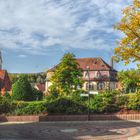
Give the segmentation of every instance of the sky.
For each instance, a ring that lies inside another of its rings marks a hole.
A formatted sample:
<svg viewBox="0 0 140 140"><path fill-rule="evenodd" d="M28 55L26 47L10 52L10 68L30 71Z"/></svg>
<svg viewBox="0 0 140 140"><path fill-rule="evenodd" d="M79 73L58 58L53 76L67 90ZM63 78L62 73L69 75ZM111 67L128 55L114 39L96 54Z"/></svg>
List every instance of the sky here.
<svg viewBox="0 0 140 140"><path fill-rule="evenodd" d="M121 32L114 30L112 26L119 22L122 16L122 9L132 3L132 0L0 0L0 49L2 50L3 62L3 68L13 73L29 73L40 72L45 71L59 62L64 53L71 52L75 54L77 58L90 57L101 57L108 63L110 62L110 58L113 54L114 47L117 47L116 40L119 40L123 36ZM128 66L124 66L122 62L118 64L115 64L115 68L119 70L131 68L135 68L135 64L131 64Z"/></svg>

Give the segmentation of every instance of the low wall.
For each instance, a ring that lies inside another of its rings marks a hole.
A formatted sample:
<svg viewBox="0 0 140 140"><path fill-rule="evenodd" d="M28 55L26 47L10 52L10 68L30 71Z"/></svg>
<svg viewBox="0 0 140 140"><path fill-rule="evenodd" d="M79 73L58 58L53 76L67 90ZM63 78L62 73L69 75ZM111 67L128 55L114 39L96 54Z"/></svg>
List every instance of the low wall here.
<svg viewBox="0 0 140 140"><path fill-rule="evenodd" d="M27 122L25 121L30 122L38 122L39 120L39 116L0 116L0 122Z"/></svg>
<svg viewBox="0 0 140 140"><path fill-rule="evenodd" d="M114 114L116 115L90 115L90 120L93 121L98 121L102 120L100 121L104 120L102 121L115 120L140 120L140 114L126 114L118 115ZM88 119L87 115L49 115L47 116L40 116L39 120L42 121L87 121Z"/></svg>
<svg viewBox="0 0 140 140"><path fill-rule="evenodd" d="M42 116L0 116L0 122L31 122L29 121L33 122L50 121L87 121L88 119L87 115L46 115ZM140 120L140 114L125 114L117 115L119 114L115 114L113 115L90 115L90 120L93 121L107 121L111 120L109 121L118 120Z"/></svg>

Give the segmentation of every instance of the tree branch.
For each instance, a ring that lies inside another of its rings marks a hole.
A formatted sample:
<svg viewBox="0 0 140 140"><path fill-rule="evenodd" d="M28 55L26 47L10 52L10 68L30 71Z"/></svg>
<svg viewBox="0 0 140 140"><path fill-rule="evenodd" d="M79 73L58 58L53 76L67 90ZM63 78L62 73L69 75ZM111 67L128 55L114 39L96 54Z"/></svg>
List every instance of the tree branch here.
<svg viewBox="0 0 140 140"><path fill-rule="evenodd" d="M130 28L126 25L125 25L136 37L140 38L140 36Z"/></svg>
<svg viewBox="0 0 140 140"><path fill-rule="evenodd" d="M140 60L140 56L133 54L132 54L139 62Z"/></svg>

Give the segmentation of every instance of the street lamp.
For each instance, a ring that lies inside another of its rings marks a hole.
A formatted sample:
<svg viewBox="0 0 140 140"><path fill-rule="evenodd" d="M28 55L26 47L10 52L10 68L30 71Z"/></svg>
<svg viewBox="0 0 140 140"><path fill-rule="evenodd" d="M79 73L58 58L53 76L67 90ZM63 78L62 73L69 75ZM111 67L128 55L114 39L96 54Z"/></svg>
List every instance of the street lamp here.
<svg viewBox="0 0 140 140"><path fill-rule="evenodd" d="M89 70L90 72L90 68L91 67L87 66L87 70L88 80L88 122L90 119L90 75Z"/></svg>
<svg viewBox="0 0 140 140"><path fill-rule="evenodd" d="M85 96L85 97L88 97L88 114L87 114L87 120L89 121L90 120L90 94L98 94L98 92L97 91L90 91L90 88L91 86L90 86L90 67L88 66L86 68L88 69L85 70L86 71L86 74L88 76L88 86L87 86L87 84L86 84L86 88L88 90L88 94L86 93L86 94L81 94L81 96ZM87 88L88 87L88 89ZM86 78L86 77L85 77ZM85 80L86 80L86 79Z"/></svg>

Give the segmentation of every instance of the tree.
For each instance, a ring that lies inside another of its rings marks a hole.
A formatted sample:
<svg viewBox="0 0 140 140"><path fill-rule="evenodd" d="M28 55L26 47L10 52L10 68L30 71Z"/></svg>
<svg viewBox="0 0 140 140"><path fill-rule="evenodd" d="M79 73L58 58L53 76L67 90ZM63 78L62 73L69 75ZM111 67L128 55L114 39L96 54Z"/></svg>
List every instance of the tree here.
<svg viewBox="0 0 140 140"><path fill-rule="evenodd" d="M15 82L12 86L12 99L17 100L30 101L35 100L35 95L33 93L32 88L28 80L27 76L23 75L21 75L18 80L18 81Z"/></svg>
<svg viewBox="0 0 140 140"><path fill-rule="evenodd" d="M132 70L123 71L119 72L117 76L118 80L120 81L124 88L125 92L128 92L126 93L131 92L135 92L139 87L139 85L138 85L140 82L140 71L138 70L130 69Z"/></svg>
<svg viewBox="0 0 140 140"><path fill-rule="evenodd" d="M66 53L61 60L58 66L57 66L55 71L54 74L51 79L52 85L50 88L50 89L54 89L60 93L62 94L62 93L69 95L72 91L76 90L80 87L81 87L83 82L82 77L82 71L79 67L77 62L75 58L75 55L71 53Z"/></svg>
<svg viewBox="0 0 140 140"><path fill-rule="evenodd" d="M140 61L140 1L138 0L134 0L132 5L128 7L123 10L123 16L120 22L116 24L115 28L118 30L119 30L124 33L125 36L118 42L118 46L115 50L116 58L117 61L121 61L122 60L127 64L132 61Z"/></svg>
<svg viewBox="0 0 140 140"><path fill-rule="evenodd" d="M33 93L36 100L42 100L43 98L43 93L40 91L34 88L32 89L33 91Z"/></svg>
<svg viewBox="0 0 140 140"><path fill-rule="evenodd" d="M10 73L8 74L10 79L10 80L12 83L13 85L18 79L18 74L14 74Z"/></svg>

